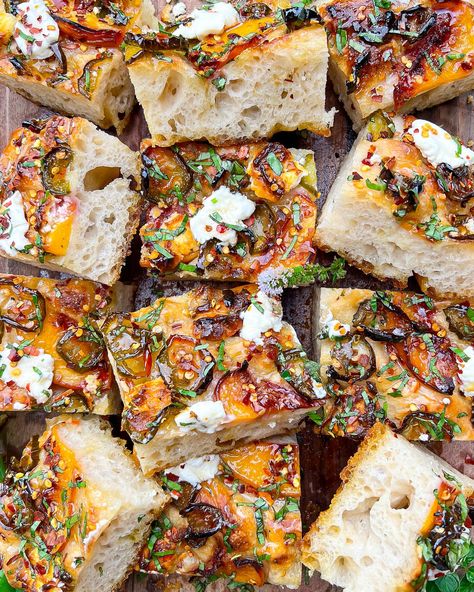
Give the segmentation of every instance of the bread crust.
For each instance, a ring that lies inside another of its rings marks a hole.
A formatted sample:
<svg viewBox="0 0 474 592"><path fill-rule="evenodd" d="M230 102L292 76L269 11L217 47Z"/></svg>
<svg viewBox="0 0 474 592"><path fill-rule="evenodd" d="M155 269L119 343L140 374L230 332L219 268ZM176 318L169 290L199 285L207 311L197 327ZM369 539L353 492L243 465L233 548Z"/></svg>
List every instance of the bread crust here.
<svg viewBox="0 0 474 592"><path fill-rule="evenodd" d="M318 398L316 381L307 373L300 344L293 329L285 322L279 331L266 331L267 345L244 340L240 335L242 317L257 294L256 286L250 285L223 291L205 285L181 296L159 299L151 306L127 315L111 315L101 326L124 404L123 424L135 443L134 451L145 474L149 475L192 458L196 448L203 454L210 454L274 434L295 431L300 420L311 410L323 404ZM138 333L132 329L134 325L156 336L155 352L148 363L147 380L141 378L140 345L127 352L120 349L116 336L127 335L127 342L140 344ZM289 383L282 377L283 367L277 365L272 355L274 347L282 347L282 355L291 350L295 366ZM194 405L204 406L207 414L218 413L218 418L207 427L198 423L196 429L187 429L189 422L182 413L195 417ZM188 382L179 378L185 354L194 360L186 374ZM172 397L178 397L181 407L177 409L171 405ZM137 350L137 359L130 354Z"/></svg>
<svg viewBox="0 0 474 592"><path fill-rule="evenodd" d="M139 223L140 199L135 189L139 178L138 155L115 138L98 129L90 122L81 118L70 119L56 115L34 122L13 132L10 142L0 157L0 170L3 176L0 186L0 197L7 212L11 197L19 193L20 205L28 227L25 237L30 244L23 249L0 249L2 256L52 270L70 273L110 285L117 281L131 242ZM56 165L65 180L57 180L51 172ZM38 157L38 144L46 154L42 164ZM46 204L40 205L45 194ZM23 167L22 162L28 163L28 168Z"/></svg>
<svg viewBox="0 0 474 592"><path fill-rule="evenodd" d="M51 393L41 404L28 388L0 380L0 408L2 412L40 410L77 413L87 411L101 415L119 413L120 403L117 390L113 382L113 374L106 357L98 355L96 363L87 368L81 368L64 358L59 351L58 343L67 332L70 336L69 343L74 339L70 332L72 327L79 327L91 322L84 306L92 316L104 314L111 311L112 291L103 285L84 280L68 279L64 280L0 274L0 286L3 296L1 314L5 321L1 345L3 350L14 344L28 343L32 348L22 352L22 357L32 356L34 362L38 349L53 358L54 373L50 387ZM27 311L24 315L16 311L14 305L23 302L23 308ZM36 317L29 316L28 309L36 305ZM88 335L93 335L86 329L80 329Z"/></svg>
<svg viewBox="0 0 474 592"><path fill-rule="evenodd" d="M178 142L205 138L214 145L272 136L276 132L306 129L327 137L333 122L334 110L325 112L325 83L328 57L325 32L320 25L312 25L268 41L263 45L247 49L220 69L220 75L228 81L225 88L219 92L210 80L196 76L196 71L189 62L175 53L169 51L169 61L155 59L150 56L142 57L128 66L138 101L142 105L153 140L160 146L169 146Z"/></svg>
<svg viewBox="0 0 474 592"><path fill-rule="evenodd" d="M157 477L165 491L170 491L172 501L157 524L162 535L158 542L152 537L149 547L145 547L138 566L143 573L151 574L178 575L188 578L204 576L259 586L267 583L295 588L301 584L300 546L301 542L301 519L298 506L300 498L298 447L294 438L273 438L269 440L261 440L216 456L199 457L177 467L171 468ZM205 539L205 549L196 552L188 541L188 512L200 504L208 504L226 517L226 524ZM192 500L188 503L185 493L196 469L196 477L204 466L204 473L198 477L200 481ZM160 561L160 570L156 566L154 557L155 543L157 551L175 551ZM255 509L262 503L263 535L255 519ZM262 557L258 566L252 562L256 554ZM285 513L284 517L275 519L275 512ZM233 525L231 534L228 530L228 523Z"/></svg>
<svg viewBox="0 0 474 592"><path fill-rule="evenodd" d="M153 26L156 22L150 0L127 0L121 4L121 18L115 18L112 8L104 7L102 14L88 9L84 11L72 1L59 4L46 0L45 9L56 24L55 39L55 53L48 58L36 58L30 45L21 51L15 40L17 22L23 18L22 13L12 14L6 10L6 3L0 0L0 18L2 25L0 32L0 82L34 102L70 116L82 116L104 128L115 127L119 134L125 129L135 102L133 88L120 49L125 33L134 26ZM34 40L39 31L33 27L30 37ZM103 14L109 9L111 14Z"/></svg>
<svg viewBox="0 0 474 592"><path fill-rule="evenodd" d="M38 592L45 586L64 586L65 581L79 592L89 592L101 573L101 588L107 592L116 590L136 559L136 555L148 534L151 522L162 510L168 498L156 482L144 478L134 464L122 441L112 438L110 427L96 418L75 418L60 416L51 421L37 444L38 450L33 452L34 443L25 450L23 461L24 478L31 482L28 488L14 479L15 470L11 468L6 477L11 487L3 492L3 499L10 501L12 512L20 511L26 506L18 505L16 494L21 492L23 502L36 509L35 542L51 540L51 532L62 531L64 538L54 554L54 563L30 552L28 567L19 559L17 549L21 540L28 551L35 547L28 534L29 526L14 532L3 525L0 549L3 561L8 562L7 577L11 585L26 584L31 592ZM57 498L68 501L64 508L59 502L54 511L42 512L43 500L51 502ZM115 563L109 549L115 542L115 549L121 553L119 562ZM50 481L43 485L46 474ZM62 570L53 569L61 564Z"/></svg>
<svg viewBox="0 0 474 592"><path fill-rule="evenodd" d="M474 252L474 242L464 235L462 226L440 234L432 234L429 226L434 219L438 228L448 228L453 215L463 211L463 207L443 191L438 183L438 172L416 147L407 131L415 118L406 116L397 119L399 128L394 137L370 141L370 126L361 131L353 147L344 162L331 189L318 221L315 239L317 246L326 251L336 251L354 265L380 279L394 281L398 287L406 287L411 276L416 275L431 294L439 298L469 298L474 290L471 268ZM397 214L397 196L379 180L379 176L387 165L391 171L413 179L416 173L425 178L417 207L400 218ZM357 238L352 232L357 228Z"/></svg>
<svg viewBox="0 0 474 592"><path fill-rule="evenodd" d="M376 564L383 574L383 584L385 592L408 592L414 589L410 583L419 576L422 563L417 550L416 538L422 533L435 501L434 489L447 479L443 476L448 473L460 483L462 492L468 499L474 493L474 481L458 472L432 453L420 447L410 444L400 436L394 435L386 425L378 423L371 428L366 437L341 473L342 482L332 500L329 509L321 513L303 539L302 552L303 563L311 570L321 570L324 578L350 592L354 592L363 580L367 591L374 592L382 585L382 578L376 579L377 571L371 570L371 565ZM405 478L411 487L417 486L414 492L419 507L414 506L412 494L406 512L410 512L410 522L405 518L400 518L407 530L398 535L403 545L398 551L404 563L397 568L386 558L390 550L390 542L381 540L381 547L377 550L374 545L364 551L370 554L371 562L359 563L356 556L357 543L350 539L344 561L339 553L344 553L343 545L336 542L340 540L360 535L361 547L367 534L364 528L363 510L365 502L369 509L369 517L366 529L374 531L371 518L375 522L375 507L387 525L387 533L393 536L392 515L393 507L384 505L383 501L389 493L393 496L401 485L409 492ZM410 478L408 467L419 467L420 477ZM354 579L343 567L346 560L349 564L353 560ZM351 527L351 516L354 516L355 529Z"/></svg>
<svg viewBox="0 0 474 592"><path fill-rule="evenodd" d="M257 282L262 273L291 273L292 269L311 263L315 254L314 239L317 210L317 180L313 151L286 148L279 142L262 142L216 147L200 142L180 143L171 150L157 147L148 139L141 144L144 197L150 201L145 222L140 229L142 244L140 265L162 274L165 278ZM193 218L214 199L218 200L224 191L224 199L235 199L236 207L243 201L254 210L237 232L235 245L220 243L218 235L207 240L193 230ZM157 180L152 177L155 165L162 170L173 171L178 180L179 192L166 180ZM277 175L270 166L271 156L277 160ZM195 165L201 162L205 164L200 169ZM217 164L210 160L209 153Z"/></svg>

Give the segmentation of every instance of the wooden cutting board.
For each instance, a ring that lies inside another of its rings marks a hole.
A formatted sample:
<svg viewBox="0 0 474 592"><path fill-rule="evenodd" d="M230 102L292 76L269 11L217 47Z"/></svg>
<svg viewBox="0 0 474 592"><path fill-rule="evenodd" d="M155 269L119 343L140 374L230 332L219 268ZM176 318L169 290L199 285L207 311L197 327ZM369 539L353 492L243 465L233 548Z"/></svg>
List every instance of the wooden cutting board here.
<svg viewBox="0 0 474 592"><path fill-rule="evenodd" d="M303 499L302 508L304 529L308 528L321 510L326 508L339 484L339 473L357 447L357 443L351 440L316 437L309 423L299 434L301 455ZM287 133L279 135L279 139L289 147L304 147L314 150L321 194L320 206L322 206L337 172L355 137L349 119L328 84L327 107L336 106L338 111L330 138L321 138L310 133ZM319 286L314 286L288 291L284 296L285 317L295 328L301 341L309 356L317 360L317 324L319 305ZM147 277L138 265L140 244L136 238L132 246L132 252L122 273L122 280L136 287L135 299L130 308L138 308L149 304L162 291L166 293L181 291L191 287L191 282L161 282ZM457 99L427 111L421 115L443 126L466 142L474 138L474 105L466 94ZM21 125L22 121L38 113L39 107L0 86L0 149L4 148L13 130ZM1 433L2 443L10 453L18 453L32 434L41 432L44 418L41 413L22 413L9 420ZM461 471L474 479L474 465L465 461L474 458L474 443L454 443L448 444L433 444L429 447ZM125 132L120 138L134 150L138 149L140 140L149 135L141 110L137 107ZM349 267L347 277L337 286L363 287L367 288L390 287ZM136 577L130 579L124 589L128 592L154 592L163 589L164 585L162 578L144 580ZM36 275L52 275L29 266L9 261L0 257L0 272ZM315 576L299 592L329 592L337 590ZM328 256L322 256L320 260L328 260ZM265 586L268 591L275 587Z"/></svg>

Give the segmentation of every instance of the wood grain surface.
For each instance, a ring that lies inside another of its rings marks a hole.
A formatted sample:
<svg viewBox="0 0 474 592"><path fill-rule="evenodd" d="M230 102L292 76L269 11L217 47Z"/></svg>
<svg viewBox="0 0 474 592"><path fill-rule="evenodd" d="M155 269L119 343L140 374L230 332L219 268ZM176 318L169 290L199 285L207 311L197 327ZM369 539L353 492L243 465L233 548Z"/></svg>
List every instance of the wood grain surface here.
<svg viewBox="0 0 474 592"><path fill-rule="evenodd" d="M344 439L321 438L315 435L308 424L299 434L302 465L303 502L302 506L304 527L308 527L320 511L328 506L331 498L339 484L339 473L357 446L356 442ZM322 205L344 157L349 150L355 137L341 104L336 99L329 85L327 92L327 106L336 106L338 110L331 138L321 138L309 133L282 134L278 138L289 146L310 148L314 150L317 165ZM285 318L294 325L299 337L310 357L317 357L317 323L319 303L319 286L315 285L311 287L288 291L284 296ZM137 287L135 302L131 305L136 308L147 304L162 292L167 293L185 290L191 284L163 282L145 276L138 264L140 246L136 236L132 250L122 275L122 280ZM465 142L474 139L474 106L465 95L422 114L456 134ZM39 107L0 86L0 150L5 146L11 133L25 119L39 113ZM41 413L23 413L12 417L2 431L2 443L10 454L18 454L30 436L41 431L44 419ZM457 443L439 444L429 445L433 450L463 472L474 478L474 465L464 462L474 456L474 444ZM133 149L137 149L140 141L149 134L141 111L137 106L131 121L121 139ZM347 276L338 286L365 287L369 288L384 287L381 283L353 269L349 269ZM164 585L162 578L144 580L132 577L126 585L126 592L141 592L162 590ZM33 275L51 275L24 264L16 263L0 258L0 272L17 273ZM300 592L330 592L336 589L323 582L315 575L310 582L300 588ZM327 255L320 260L327 260Z"/></svg>

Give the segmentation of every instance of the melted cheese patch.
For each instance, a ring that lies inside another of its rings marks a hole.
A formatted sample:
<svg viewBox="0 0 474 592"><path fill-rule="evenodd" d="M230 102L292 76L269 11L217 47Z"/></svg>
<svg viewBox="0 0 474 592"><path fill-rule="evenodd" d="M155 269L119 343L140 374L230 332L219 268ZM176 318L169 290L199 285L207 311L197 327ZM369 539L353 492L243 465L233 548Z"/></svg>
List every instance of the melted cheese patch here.
<svg viewBox="0 0 474 592"><path fill-rule="evenodd" d="M220 457L214 454L192 459L183 463L176 467L166 470L164 474L171 474L177 477L181 481L187 482L194 486L200 486L201 483L213 479L219 471Z"/></svg>
<svg viewBox="0 0 474 592"><path fill-rule="evenodd" d="M464 355L468 357L468 359L459 363L460 370L459 374L459 378L461 382L463 391L466 396L474 397L474 349L472 346L468 346L464 351Z"/></svg>
<svg viewBox="0 0 474 592"><path fill-rule="evenodd" d="M201 208L190 220L190 228L195 239L201 244L203 244L212 239L216 239L225 246L235 246L237 242L238 238L236 229L243 227L243 221L250 217L255 211L255 203L240 193L233 193L225 186L223 186L204 199Z"/></svg>
<svg viewBox="0 0 474 592"><path fill-rule="evenodd" d="M193 404L178 414L175 418L175 422L183 432L187 432L195 430L205 433L214 433L224 423L227 418L222 401L202 401Z"/></svg>

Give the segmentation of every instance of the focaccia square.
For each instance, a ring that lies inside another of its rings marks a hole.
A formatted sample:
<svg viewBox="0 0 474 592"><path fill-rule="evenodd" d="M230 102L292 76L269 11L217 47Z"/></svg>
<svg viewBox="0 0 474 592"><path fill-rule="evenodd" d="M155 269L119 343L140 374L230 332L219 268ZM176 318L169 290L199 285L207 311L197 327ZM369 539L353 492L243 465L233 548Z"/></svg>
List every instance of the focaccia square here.
<svg viewBox="0 0 474 592"><path fill-rule="evenodd" d="M107 286L84 280L67 279L63 280L0 274L0 411L23 411L38 409L53 412L71 412L84 411L104 414L119 413L120 404L104 345L96 326L96 320L111 311L112 292Z"/></svg>
<svg viewBox="0 0 474 592"><path fill-rule="evenodd" d="M274 439L255 442L228 452L195 458L160 473L158 479L165 491L169 493L173 501L153 525L150 537L138 564L138 569L145 574L179 575L193 579L193 583L223 579L243 585L260 586L266 583L294 588L301 584L301 569L300 552L301 538L299 453L296 441Z"/></svg>
<svg viewBox="0 0 474 592"><path fill-rule="evenodd" d="M39 438L34 438L24 451L21 459L12 461L0 490L0 506L2 518L0 526L0 555L4 574L13 588L31 592L43 592L47 590L68 590L76 592L91 592L99 589L105 592L118 590L132 569L149 534L151 523L163 509L168 497L155 481L144 477L125 448L123 441L113 438L108 425L97 418L76 418L60 416L50 422L45 432Z"/></svg>
<svg viewBox="0 0 474 592"><path fill-rule="evenodd" d="M135 443L135 452L146 475L180 463L199 454L209 454L232 448L237 445L276 434L296 431L299 422L312 410L321 406L325 393L319 381L317 366L306 358L294 330L282 320L282 308L279 299L267 296L253 285L233 289L220 290L204 285L182 295L159 298L153 305L131 313L110 315L100 324L124 404L123 426Z"/></svg>
<svg viewBox="0 0 474 592"><path fill-rule="evenodd" d="M451 99L474 88L474 3L470 0L450 1L422 0L391 0L374 3L370 0L323 0L319 11L328 34L329 54L329 74L354 124L355 129L359 129L370 115L380 109L387 111L408 112L429 107Z"/></svg>
<svg viewBox="0 0 474 592"><path fill-rule="evenodd" d="M458 584L462 580L466 591L473 586L464 574L473 564L472 522L468 512L474 502L474 481L456 470L444 461L422 447L411 444L402 437L394 435L387 426L376 424L341 474L342 483L327 511L322 512L303 540L302 562L311 570L317 570L325 580L347 592L389 592L464 589Z"/></svg>
<svg viewBox="0 0 474 592"><path fill-rule="evenodd" d="M375 291L356 289L321 289L320 327L321 351L320 358L321 376L329 397L325 410L318 418L321 430L334 436L362 437L375 421L386 422L395 430L411 440L474 440L472 405L474 393L474 310L468 302L435 301L425 295L411 292Z"/></svg>
<svg viewBox="0 0 474 592"><path fill-rule="evenodd" d="M177 10L168 8L157 31L135 29L125 36L124 54L138 101L143 107L146 120L153 139L162 146L170 146L180 141L205 139L216 145L247 139L253 140L268 137L279 131L305 129L328 136L333 122L334 110L325 111L325 97L328 57L326 35L315 10L274 0L265 4L249 2L219 2L200 5L188 14L183 3L177 3Z"/></svg>
<svg viewBox="0 0 474 592"><path fill-rule="evenodd" d="M205 143L185 143L176 145L173 149L156 147L151 140L143 140L142 145L142 190L150 205L145 223L140 230L142 241L141 265L164 275L187 279L207 279L256 282L263 271L270 270L280 273L311 262L315 256L314 239L317 209L316 171L313 154L310 150L288 149L278 142L262 142L222 147L214 147Z"/></svg>
<svg viewBox="0 0 474 592"><path fill-rule="evenodd" d="M28 0L21 2L6 0L0 3L0 82L35 102L68 115L83 116L103 128L115 127L120 133L125 128L135 101L133 89L120 49L125 34L132 26L143 21L151 23L152 10L146 0L121 0L114 2L85 0L78 2L71 0L56 3L52 0Z"/></svg>
<svg viewBox="0 0 474 592"><path fill-rule="evenodd" d="M469 298L474 294L474 221L472 208L474 193L474 152L442 128L430 122L410 116L390 118L378 113L360 134L340 170L321 214L316 234L316 242L322 249L336 251L367 273L393 281L400 287L406 287L409 277L415 275L424 291L440 297Z"/></svg>
<svg viewBox="0 0 474 592"><path fill-rule="evenodd" d="M117 139L96 128L86 119L54 116L28 121L13 133L9 143L0 157L0 255L41 267L62 271L111 285L117 281L139 220L139 196L135 189L139 175L137 154Z"/></svg>

